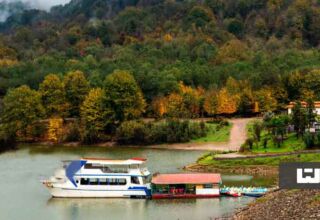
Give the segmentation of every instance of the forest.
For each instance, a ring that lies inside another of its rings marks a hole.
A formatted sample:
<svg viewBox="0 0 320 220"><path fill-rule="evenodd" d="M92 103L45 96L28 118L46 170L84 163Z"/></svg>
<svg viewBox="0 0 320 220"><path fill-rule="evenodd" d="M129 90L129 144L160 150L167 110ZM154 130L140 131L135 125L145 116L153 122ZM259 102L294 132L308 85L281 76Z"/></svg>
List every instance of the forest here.
<svg viewBox="0 0 320 220"><path fill-rule="evenodd" d="M253 115L271 111L280 112L284 110L289 101L320 100L320 53L318 49L320 41L320 3L316 0L155 0L148 1L144 0L73 0L64 6L53 7L49 12L38 10L18 10L0 24L0 74L1 124L0 135L6 140L17 134L25 136L39 120L48 120L53 124L60 124L60 119L72 118L78 121L88 141L93 140L96 133L112 134L122 122L146 117L161 118L189 118L208 117L220 115Z"/></svg>

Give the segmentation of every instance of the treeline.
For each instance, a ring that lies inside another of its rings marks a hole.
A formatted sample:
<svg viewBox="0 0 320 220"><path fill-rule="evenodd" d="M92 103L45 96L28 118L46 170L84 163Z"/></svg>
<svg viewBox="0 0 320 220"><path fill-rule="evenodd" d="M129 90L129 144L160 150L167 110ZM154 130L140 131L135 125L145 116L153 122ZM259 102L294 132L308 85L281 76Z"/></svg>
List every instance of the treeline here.
<svg viewBox="0 0 320 220"><path fill-rule="evenodd" d="M75 0L64 6L55 7L49 13L35 10L27 11L12 15L6 22L1 24L0 45L0 96L4 97L1 109L1 125L9 134L13 134L12 127L21 135L28 133L29 125L40 119L67 118L78 118L81 136L93 140L102 133L114 133L122 122L147 116L162 118L172 117L183 118L194 118L204 116L239 114L253 114L270 111L282 111L289 101L312 99L320 100L320 54L317 48L320 39L319 2L314 0L254 0L152 1L134 0L116 1L94 0ZM53 127L62 122L50 121Z"/></svg>
<svg viewBox="0 0 320 220"><path fill-rule="evenodd" d="M0 35L0 94L4 95L7 89L25 84L36 90L45 76L51 73L65 74L71 71L81 70L86 76L91 86L102 87L102 83L106 76L117 69L122 69L131 72L139 85L148 104L156 97L166 96L172 92L177 91L180 82L194 88L201 87L207 90L213 87L223 87L230 76L238 80L248 80L255 91L264 86L287 93L285 98L290 99L298 97L295 90L300 90L299 85L293 85L294 89L287 90L285 86L291 74L298 71L304 74L319 66L320 52L316 49L319 43L318 24L319 2L314 0L217 0L195 1L122 1L83 0L73 1L65 6L53 8L51 13L28 11L9 18L4 24L6 31Z"/></svg>
<svg viewBox="0 0 320 220"><path fill-rule="evenodd" d="M226 88L205 90L201 88L195 89L180 82L178 90L165 97L154 99L151 103L147 104L141 91L133 76L129 72L119 70L107 76L103 82L103 87L92 88L85 76L81 71L70 72L63 77L56 74L48 74L40 84L38 90L34 90L25 85L9 90L2 102L0 122L3 139L17 136L27 141L28 136L31 140L44 134L44 129L39 122L44 119L48 121L48 139L54 142L61 142L60 134L62 133L63 119L72 118L78 123L78 128L74 125L68 129L71 135L62 139L70 141L82 141L86 143L94 143L110 139L115 133L119 143L141 143L185 142L193 138L205 136L206 128L204 124L184 122L177 120L160 123L152 123L146 124L142 122L132 121L147 116L159 118L191 118L219 114L231 114L243 109L247 112L252 112L258 109L258 103L253 110L254 101L250 87L244 89L248 84L229 78ZM272 111L275 106L275 98L266 98L263 103L265 108ZM250 91L249 101L242 91ZM137 132L140 139L136 140Z"/></svg>

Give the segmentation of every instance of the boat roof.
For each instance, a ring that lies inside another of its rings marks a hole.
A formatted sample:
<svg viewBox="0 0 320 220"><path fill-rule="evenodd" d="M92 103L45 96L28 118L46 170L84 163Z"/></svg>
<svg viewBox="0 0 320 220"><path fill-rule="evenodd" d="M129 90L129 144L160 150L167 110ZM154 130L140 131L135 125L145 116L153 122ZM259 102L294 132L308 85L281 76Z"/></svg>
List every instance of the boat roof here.
<svg viewBox="0 0 320 220"><path fill-rule="evenodd" d="M221 183L221 175L219 174L205 173L197 173L195 174L158 174L154 176L153 177L151 181L154 184L204 184Z"/></svg>
<svg viewBox="0 0 320 220"><path fill-rule="evenodd" d="M100 164L109 165L138 165L142 164L146 162L146 159L142 158L133 158L125 160L108 159L104 158L83 158L80 160L85 161L86 161L86 163Z"/></svg>

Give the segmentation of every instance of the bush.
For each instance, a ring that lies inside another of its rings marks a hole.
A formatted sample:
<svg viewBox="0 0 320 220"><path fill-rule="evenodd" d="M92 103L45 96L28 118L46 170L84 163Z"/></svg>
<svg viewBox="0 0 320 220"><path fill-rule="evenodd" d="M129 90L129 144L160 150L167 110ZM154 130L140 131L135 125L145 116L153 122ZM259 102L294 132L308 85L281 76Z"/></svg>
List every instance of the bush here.
<svg viewBox="0 0 320 220"><path fill-rule="evenodd" d="M257 141L259 142L261 137L261 133L263 129L263 123L261 121L255 120L257 121L254 121L252 129L253 129L254 135Z"/></svg>
<svg viewBox="0 0 320 220"><path fill-rule="evenodd" d="M8 132L2 127L0 127L0 152L10 149L13 149L16 145L16 138L14 133L12 132Z"/></svg>
<svg viewBox="0 0 320 220"><path fill-rule="evenodd" d="M250 150L252 150L254 142L254 139L252 138L247 138L245 142L245 146L249 147Z"/></svg>
<svg viewBox="0 0 320 220"><path fill-rule="evenodd" d="M191 123L187 120L183 121L171 119L164 122L159 122L147 123L136 121L131 121L123 122L117 130L116 135L116 139L119 144L133 144L140 145L153 144L170 143L174 143L187 142L194 138L202 137L206 135L207 131L206 127L204 123Z"/></svg>
<svg viewBox="0 0 320 220"><path fill-rule="evenodd" d="M211 119L207 121L207 123L214 124L218 124L222 122L222 121L226 121L222 118L218 117L214 118L211 118Z"/></svg>
<svg viewBox="0 0 320 220"><path fill-rule="evenodd" d="M315 147L316 143L315 145L315 136L309 132L306 132L303 137L304 142L307 148L310 148Z"/></svg>
<svg viewBox="0 0 320 220"><path fill-rule="evenodd" d="M143 144L145 143L146 131L147 126L146 125L144 122L136 121L125 121L127 122L123 122L119 127L116 132L116 139L119 144Z"/></svg>
<svg viewBox="0 0 320 220"><path fill-rule="evenodd" d="M317 136L316 134L317 140L317 147L320 147L320 132L317 132Z"/></svg>
<svg viewBox="0 0 320 220"><path fill-rule="evenodd" d="M166 123L149 123L147 126L147 131L148 131L145 137L146 138L145 143L146 144L157 144L166 143L167 141L167 136Z"/></svg>
<svg viewBox="0 0 320 220"><path fill-rule="evenodd" d="M65 135L64 141L68 142L72 142L79 141L81 138L79 127L79 124L77 123L72 123L67 126L67 130L66 137Z"/></svg>

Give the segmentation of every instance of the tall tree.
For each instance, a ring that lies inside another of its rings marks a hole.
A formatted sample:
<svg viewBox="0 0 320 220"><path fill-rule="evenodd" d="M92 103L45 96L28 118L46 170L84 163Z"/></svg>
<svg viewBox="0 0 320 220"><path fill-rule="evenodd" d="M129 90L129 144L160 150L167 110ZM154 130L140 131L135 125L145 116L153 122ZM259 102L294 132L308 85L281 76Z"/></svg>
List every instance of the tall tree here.
<svg viewBox="0 0 320 220"><path fill-rule="evenodd" d="M44 109L41 103L41 95L36 91L31 89L27 86L24 85L15 89L10 89L6 95L3 100L3 108L1 114L1 122L9 128L14 130L16 132L20 132L25 135L27 131L28 126L30 126L37 120L42 118L44 114Z"/></svg>
<svg viewBox="0 0 320 220"><path fill-rule="evenodd" d="M39 85L39 91L41 95L42 99L43 106L45 107L46 113L48 117L57 116L65 117L68 115L69 103L67 103L66 97L65 88L63 83L57 75L53 74L48 74L45 78L43 82Z"/></svg>
<svg viewBox="0 0 320 220"><path fill-rule="evenodd" d="M116 115L115 119L120 122L140 117L145 111L146 104L141 91L134 78L130 73L126 71L116 70L111 74L106 77L104 84L104 88L106 96L106 103L109 107L113 109Z"/></svg>
<svg viewBox="0 0 320 220"><path fill-rule="evenodd" d="M315 107L314 102L310 97L307 101L306 111L306 115L307 125L310 129L310 125L311 127L312 125L316 120L316 116L317 114L315 112Z"/></svg>
<svg viewBox="0 0 320 220"><path fill-rule="evenodd" d="M238 102L239 98L237 95L233 95L228 92L226 88L222 88L219 92L217 97L217 114L232 114L236 112L237 112Z"/></svg>
<svg viewBox="0 0 320 220"><path fill-rule="evenodd" d="M79 116L79 112L80 106L88 93L89 89L89 83L86 79L82 71L75 71L73 72L69 72L64 78L64 82L66 94L67 101L70 103L70 115L73 116Z"/></svg>
<svg viewBox="0 0 320 220"><path fill-rule="evenodd" d="M98 141L102 138L100 138L106 127L106 126L114 120L114 113L112 109L107 109L104 102L105 100L105 95L103 90L99 88L91 89L89 93L85 98L84 102L82 104L80 109L81 121L83 128L82 134L84 142L93 143Z"/></svg>
<svg viewBox="0 0 320 220"><path fill-rule="evenodd" d="M302 108L301 102L296 102L292 110L292 123L296 132L298 138L301 134L302 136L305 131L306 125L306 112L304 108Z"/></svg>

